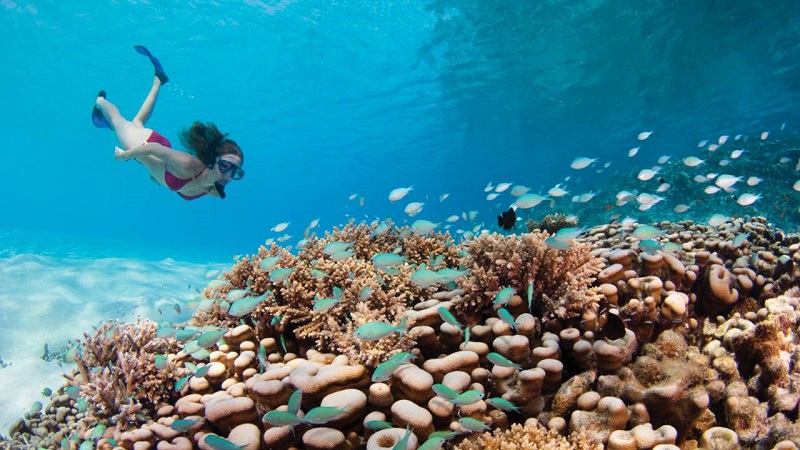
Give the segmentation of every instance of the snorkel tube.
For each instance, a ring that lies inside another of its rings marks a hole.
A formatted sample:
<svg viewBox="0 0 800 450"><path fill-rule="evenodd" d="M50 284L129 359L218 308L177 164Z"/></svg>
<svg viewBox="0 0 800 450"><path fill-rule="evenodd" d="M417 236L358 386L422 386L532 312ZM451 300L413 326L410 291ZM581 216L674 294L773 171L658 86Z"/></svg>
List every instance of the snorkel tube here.
<svg viewBox="0 0 800 450"><path fill-rule="evenodd" d="M224 185L217 181L217 182L214 183L214 187L219 195L220 199L225 199L226 195L224 189Z"/></svg>

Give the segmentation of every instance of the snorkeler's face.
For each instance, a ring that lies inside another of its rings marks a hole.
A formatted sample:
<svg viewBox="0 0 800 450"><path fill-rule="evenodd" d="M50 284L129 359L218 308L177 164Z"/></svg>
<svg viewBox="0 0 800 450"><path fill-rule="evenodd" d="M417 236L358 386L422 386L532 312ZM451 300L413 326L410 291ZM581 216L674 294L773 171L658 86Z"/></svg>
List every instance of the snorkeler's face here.
<svg viewBox="0 0 800 450"><path fill-rule="evenodd" d="M229 154L216 158L216 163L214 168L219 182L225 184L232 180L239 180L244 176L244 172L241 168L241 159L237 155Z"/></svg>

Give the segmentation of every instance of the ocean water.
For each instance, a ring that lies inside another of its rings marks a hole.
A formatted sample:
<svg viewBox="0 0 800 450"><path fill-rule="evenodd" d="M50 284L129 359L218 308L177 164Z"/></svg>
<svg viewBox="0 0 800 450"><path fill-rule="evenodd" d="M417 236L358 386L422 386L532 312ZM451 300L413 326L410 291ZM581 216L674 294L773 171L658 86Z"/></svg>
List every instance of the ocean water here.
<svg viewBox="0 0 800 450"><path fill-rule="evenodd" d="M34 2L1 0L0 41L5 68L1 72L4 194L0 227L0 356L10 366L0 370L1 431L28 407L44 384L56 385L62 366L41 359L44 343L55 349L106 318L173 320L171 305L192 298L210 271L227 268L235 255L252 253L266 240L282 236L269 228L288 221L286 246L298 242L310 221L320 218L320 232L350 220L392 219L399 224L421 218L439 222L452 215L476 210L476 220L452 224L452 230L497 229L495 216L515 201L508 190L487 202L485 188L503 182L524 185L543 195L560 181L571 194L520 213L521 219L557 212L576 213L583 224L602 223L615 214L648 220L707 219L710 214L763 215L788 231L797 231L800 193L792 185L799 179L800 6L797 2L593 1L564 2L448 1L244 1L184 2L114 1ZM126 116L133 116L151 85L152 67L132 46L144 44L162 61L171 81L163 87L150 125L177 145L179 131L195 120L213 121L243 147L246 176L229 186L225 201L205 198L190 202L151 182L142 167L113 159L114 134L92 126L89 116L97 90L104 89ZM613 204L617 191L654 192L660 183L638 181L636 173L655 164L660 155L672 156L659 175L678 187L677 178L713 173L763 177L759 185L711 195L702 192L704 185L686 184L647 212ZM390 203L387 197L392 188L415 186L401 202ZM731 199L747 191L764 198L745 208ZM412 219L402 211L412 200L426 203L423 211ZM598 158L594 164L577 172L569 166L576 157ZM701 168L689 168L679 162L690 155L708 160ZM595 192L595 200L572 203L572 195ZM693 207L681 216L672 211L681 202ZM739 160L728 156L735 148L746 150ZM707 147L729 136L713 153Z"/></svg>

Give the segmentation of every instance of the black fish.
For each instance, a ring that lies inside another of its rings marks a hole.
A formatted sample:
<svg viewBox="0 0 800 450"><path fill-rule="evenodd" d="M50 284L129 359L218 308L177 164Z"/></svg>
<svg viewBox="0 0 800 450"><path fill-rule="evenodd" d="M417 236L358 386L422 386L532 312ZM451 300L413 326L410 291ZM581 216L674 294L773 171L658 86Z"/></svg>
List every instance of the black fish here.
<svg viewBox="0 0 800 450"><path fill-rule="evenodd" d="M512 228L516 229L515 223L516 221L516 214L512 206L509 210L504 212L500 215L498 215L498 225L502 228L507 231Z"/></svg>
<svg viewBox="0 0 800 450"><path fill-rule="evenodd" d="M599 339L608 339L612 340L619 339L625 336L626 330L623 320L616 314L607 311L606 316L606 323L598 333L596 337Z"/></svg>

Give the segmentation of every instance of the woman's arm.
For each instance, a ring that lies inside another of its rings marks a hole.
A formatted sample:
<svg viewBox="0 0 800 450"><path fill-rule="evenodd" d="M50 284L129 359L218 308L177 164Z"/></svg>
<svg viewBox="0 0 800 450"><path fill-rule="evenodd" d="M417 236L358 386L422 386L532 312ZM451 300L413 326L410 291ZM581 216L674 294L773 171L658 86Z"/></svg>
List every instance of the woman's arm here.
<svg viewBox="0 0 800 450"><path fill-rule="evenodd" d="M115 146L115 158L119 160L127 160L144 156L153 156L165 162L170 167L184 169L190 172L195 171L198 164L203 165L196 157L181 151L175 150L157 143L149 143L125 150Z"/></svg>

